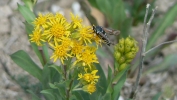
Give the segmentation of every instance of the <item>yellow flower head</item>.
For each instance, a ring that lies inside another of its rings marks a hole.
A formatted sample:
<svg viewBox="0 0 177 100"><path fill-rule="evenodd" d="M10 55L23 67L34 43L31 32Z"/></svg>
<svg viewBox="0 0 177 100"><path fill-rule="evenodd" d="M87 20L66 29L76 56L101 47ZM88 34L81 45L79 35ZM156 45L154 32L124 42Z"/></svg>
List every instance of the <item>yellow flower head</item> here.
<svg viewBox="0 0 177 100"><path fill-rule="evenodd" d="M40 12L38 18L35 19L33 23L34 25L38 27L41 26L44 28L48 27L47 26L47 21L50 16L52 16L52 14L51 13L44 15L43 16Z"/></svg>
<svg viewBox="0 0 177 100"><path fill-rule="evenodd" d="M87 68L85 68L85 72L83 75L82 73L78 74L78 76L79 78L77 79L82 80L90 84L91 83L92 84L96 84L97 81L98 83L99 76L95 74L99 71L97 70L90 71L92 72L90 73L87 72Z"/></svg>
<svg viewBox="0 0 177 100"><path fill-rule="evenodd" d="M42 42L45 42L45 37L43 33L42 35L42 30L41 29L37 27L33 32L33 33L28 36L30 36L30 40L31 42L35 42L38 46L42 46Z"/></svg>
<svg viewBox="0 0 177 100"><path fill-rule="evenodd" d="M104 43L104 41L94 33L91 34L93 34L92 38L95 42L98 47L99 45L102 46L101 43Z"/></svg>
<svg viewBox="0 0 177 100"><path fill-rule="evenodd" d="M79 29L79 41L83 41L85 44L90 43L91 43L91 40L93 36L93 33L92 35L93 31L90 26L86 27L83 26L83 27Z"/></svg>
<svg viewBox="0 0 177 100"><path fill-rule="evenodd" d="M83 91L90 93L88 94L91 94L96 91L96 87L95 84L90 84L83 86L83 89L82 87Z"/></svg>
<svg viewBox="0 0 177 100"><path fill-rule="evenodd" d="M84 67L85 65L86 67L86 65L90 67L91 69L91 64L94 63L98 63L98 61L97 57L95 53L96 48L94 47L85 47L84 51L79 55L75 57L78 59L75 61L74 65L78 62L82 61Z"/></svg>
<svg viewBox="0 0 177 100"><path fill-rule="evenodd" d="M74 42L70 39L72 38L66 37L62 37L60 41L59 39L59 43L61 40L62 45L63 45L67 48L68 48L72 47L73 43Z"/></svg>
<svg viewBox="0 0 177 100"><path fill-rule="evenodd" d="M81 44L83 43L76 40L74 41L73 42L73 46L71 50L71 54L72 54L76 56L77 56L82 53L82 52L84 48L83 44Z"/></svg>
<svg viewBox="0 0 177 100"><path fill-rule="evenodd" d="M69 27L69 23L67 22L66 22L65 18L61 15L58 14L58 15L51 17L50 16L48 23L47 21L48 27L48 28L44 30L44 34L45 34L47 39L49 40L47 41L56 40L62 38L63 36L68 37L70 35L70 31L67 29L71 28Z"/></svg>
<svg viewBox="0 0 177 100"><path fill-rule="evenodd" d="M80 23L82 23L82 19L78 16L76 15L75 17L72 12L71 14L70 12L72 23L71 21L71 25L72 25L74 29L79 28L83 25Z"/></svg>
<svg viewBox="0 0 177 100"><path fill-rule="evenodd" d="M55 46L51 44L50 45L54 48L54 52L50 59L54 59L54 63L57 59L61 59L59 60L63 63L61 64L64 64L64 60L68 58L66 57L72 57L70 56L72 55L68 54L69 48L66 48L66 46L61 44L62 45L57 45Z"/></svg>

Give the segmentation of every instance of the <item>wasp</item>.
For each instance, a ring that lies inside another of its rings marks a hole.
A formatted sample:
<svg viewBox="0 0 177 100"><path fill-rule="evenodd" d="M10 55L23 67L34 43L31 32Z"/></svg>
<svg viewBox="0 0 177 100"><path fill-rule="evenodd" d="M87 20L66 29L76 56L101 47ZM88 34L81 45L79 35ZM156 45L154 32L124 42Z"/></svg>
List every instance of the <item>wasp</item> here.
<svg viewBox="0 0 177 100"><path fill-rule="evenodd" d="M119 35L120 33L120 31L118 30L114 30L106 28L99 26L94 26L93 24L93 29L97 36L101 39L109 46L112 44L113 46L114 44L114 43L110 41L107 35L108 32L110 35Z"/></svg>

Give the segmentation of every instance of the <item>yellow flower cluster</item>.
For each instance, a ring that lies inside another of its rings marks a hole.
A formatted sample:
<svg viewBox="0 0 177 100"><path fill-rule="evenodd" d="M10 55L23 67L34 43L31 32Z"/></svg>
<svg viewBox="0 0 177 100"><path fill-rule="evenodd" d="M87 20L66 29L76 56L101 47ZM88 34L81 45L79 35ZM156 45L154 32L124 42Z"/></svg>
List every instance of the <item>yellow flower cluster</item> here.
<svg viewBox="0 0 177 100"><path fill-rule="evenodd" d="M83 74L81 73L77 76L79 76L78 80L79 78L80 82L83 86L83 90L90 93L90 94L96 91L96 86L95 86L98 81L99 77L99 76L95 74L99 71L97 70L93 70L88 72L88 68L84 68L84 70L85 70Z"/></svg>
<svg viewBox="0 0 177 100"><path fill-rule="evenodd" d="M115 50L114 54L115 58L119 65L118 70L121 71L126 68L128 64L132 61L139 49L137 45L137 41L133 38L129 36L129 38L128 36L125 40L124 38L120 39L118 44L115 46Z"/></svg>
<svg viewBox="0 0 177 100"><path fill-rule="evenodd" d="M49 13L44 15L43 14L39 14L39 16L35 19L33 23L34 25L34 31L29 35L30 39L30 41L35 43L36 45L41 46L46 43L49 44L50 48L52 48L53 52L53 53L50 58L51 60L52 58L55 63L57 60L60 60L62 64L65 64L65 60L69 58L76 58L76 59L73 63L74 66L84 66L84 68L89 68L89 69L91 73L87 73L86 69L85 71L86 73L81 74L81 73L78 75L80 80L84 80L88 83L83 85L83 89L88 92L91 93L95 91L96 90L95 85L99 77L100 76L96 76L96 74L97 70L91 70L91 65L92 67L93 63L98 63L98 61L97 57L95 53L102 41L101 40L98 36L96 36L91 26L86 26L82 25L82 20L79 16L74 16L71 12L71 22L67 22L66 18L61 14L60 13L56 13L55 15L51 13ZM93 42L97 43L95 44L97 45L93 45ZM87 88L87 89L84 88L88 87Z"/></svg>
<svg viewBox="0 0 177 100"><path fill-rule="evenodd" d="M34 29L33 33L29 35L30 37L30 41L35 43L39 46L41 46L45 43L48 43L54 51L52 57L51 55L51 60L52 58L54 62L58 60L59 59L64 65L64 60L65 60L69 57L76 57L77 59L75 63L82 62L84 66L89 66L93 63L98 63L97 56L96 58L95 52L97 49L97 47L100 44L101 40L101 39L94 35L94 32L91 26L86 26L82 25L82 20L80 17L76 16L74 16L71 12L71 20L73 20L69 23L64 16L59 13L55 14L55 15L50 13L43 15L41 14L35 19L33 23L34 25ZM95 42L97 46L92 46L93 47L89 46L94 42ZM90 49L94 49L92 50L90 52Z"/></svg>

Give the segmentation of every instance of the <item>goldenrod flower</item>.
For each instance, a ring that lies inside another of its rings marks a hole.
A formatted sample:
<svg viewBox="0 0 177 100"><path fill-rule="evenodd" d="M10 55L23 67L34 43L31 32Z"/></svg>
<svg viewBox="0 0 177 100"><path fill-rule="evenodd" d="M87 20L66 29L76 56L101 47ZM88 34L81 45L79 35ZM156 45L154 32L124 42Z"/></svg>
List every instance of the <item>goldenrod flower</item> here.
<svg viewBox="0 0 177 100"><path fill-rule="evenodd" d="M105 42L99 37L95 34L91 33L93 34L92 38L95 42L98 47L99 45L102 46L101 43Z"/></svg>
<svg viewBox="0 0 177 100"><path fill-rule="evenodd" d="M95 74L99 71L97 70L92 70L91 73L89 73L87 72L87 68L85 68L85 72L83 75L82 73L78 74L78 76L79 78L77 79L82 80L90 84L91 83L92 84L96 84L97 80L98 82L99 76Z"/></svg>
<svg viewBox="0 0 177 100"><path fill-rule="evenodd" d="M52 16L52 14L51 13L44 15L43 16L40 12L38 15L39 15L38 18L35 19L33 23L34 25L38 27L41 26L44 28L48 27L47 26L47 21L50 16Z"/></svg>
<svg viewBox="0 0 177 100"><path fill-rule="evenodd" d="M57 15L54 17L49 18L49 22L47 22L48 26L48 28L44 30L44 35L45 33L47 40L48 38L48 41L54 40L55 41L63 37L63 36L68 37L70 35L70 31L68 30L69 28L69 23L65 22L67 21L61 16Z"/></svg>
<svg viewBox="0 0 177 100"><path fill-rule="evenodd" d="M33 33L28 36L30 36L30 40L31 42L35 42L38 46L42 46L42 42L45 42L45 37L43 33L42 35L42 30L41 29L37 27L38 28L34 29Z"/></svg>
<svg viewBox="0 0 177 100"><path fill-rule="evenodd" d="M83 86L83 89L82 87L83 91L90 93L88 94L91 94L96 91L96 87L95 84L90 84Z"/></svg>
<svg viewBox="0 0 177 100"><path fill-rule="evenodd" d="M82 25L81 22L82 24L82 19L78 16L76 15L75 17L72 12L71 14L70 12L72 22L71 23L73 29L74 27L74 29L82 27Z"/></svg>
<svg viewBox="0 0 177 100"><path fill-rule="evenodd" d="M68 52L70 50L68 47L67 49L65 45L62 45L64 44L53 46L55 45L49 44L54 48L54 52L50 59L54 59L54 63L57 59L61 59L59 60L63 63L61 64L64 64L64 60L68 58L69 57L71 57L70 53L69 55Z"/></svg>
<svg viewBox="0 0 177 100"><path fill-rule="evenodd" d="M76 40L74 41L73 42L73 46L71 50L71 54L77 56L82 53L82 52L84 49L84 44L83 46L82 42L80 42Z"/></svg>
<svg viewBox="0 0 177 100"><path fill-rule="evenodd" d="M92 35L93 31L90 26L86 27L82 26L84 27L82 27L78 30L79 32L79 41L83 41L85 44L90 43L91 43L91 38L93 37L93 33Z"/></svg>
<svg viewBox="0 0 177 100"><path fill-rule="evenodd" d="M90 67L91 69L91 64L94 63L98 63L98 60L96 55L95 52L96 48L94 51L94 49L92 49L96 47L90 48L92 47L85 47L88 48L84 50L80 55L76 56L77 60L74 62L74 65L78 62L82 61L83 66L87 66L86 65Z"/></svg>
<svg viewBox="0 0 177 100"><path fill-rule="evenodd" d="M63 37L59 40L58 41L59 43L60 41L62 45L63 45L67 48L69 48L73 46L73 40L72 42L71 38L67 37Z"/></svg>

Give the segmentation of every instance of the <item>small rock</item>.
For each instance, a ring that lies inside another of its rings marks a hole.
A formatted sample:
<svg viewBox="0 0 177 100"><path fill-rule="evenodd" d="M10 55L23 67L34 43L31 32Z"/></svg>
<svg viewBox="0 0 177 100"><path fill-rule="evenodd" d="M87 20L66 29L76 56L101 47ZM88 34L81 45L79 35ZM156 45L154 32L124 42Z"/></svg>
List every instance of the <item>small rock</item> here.
<svg viewBox="0 0 177 100"><path fill-rule="evenodd" d="M0 6L0 18L3 17L10 17L8 16L12 15L13 12L12 12L11 8L7 5L3 6ZM5 0L5 1L6 1L7 0Z"/></svg>

